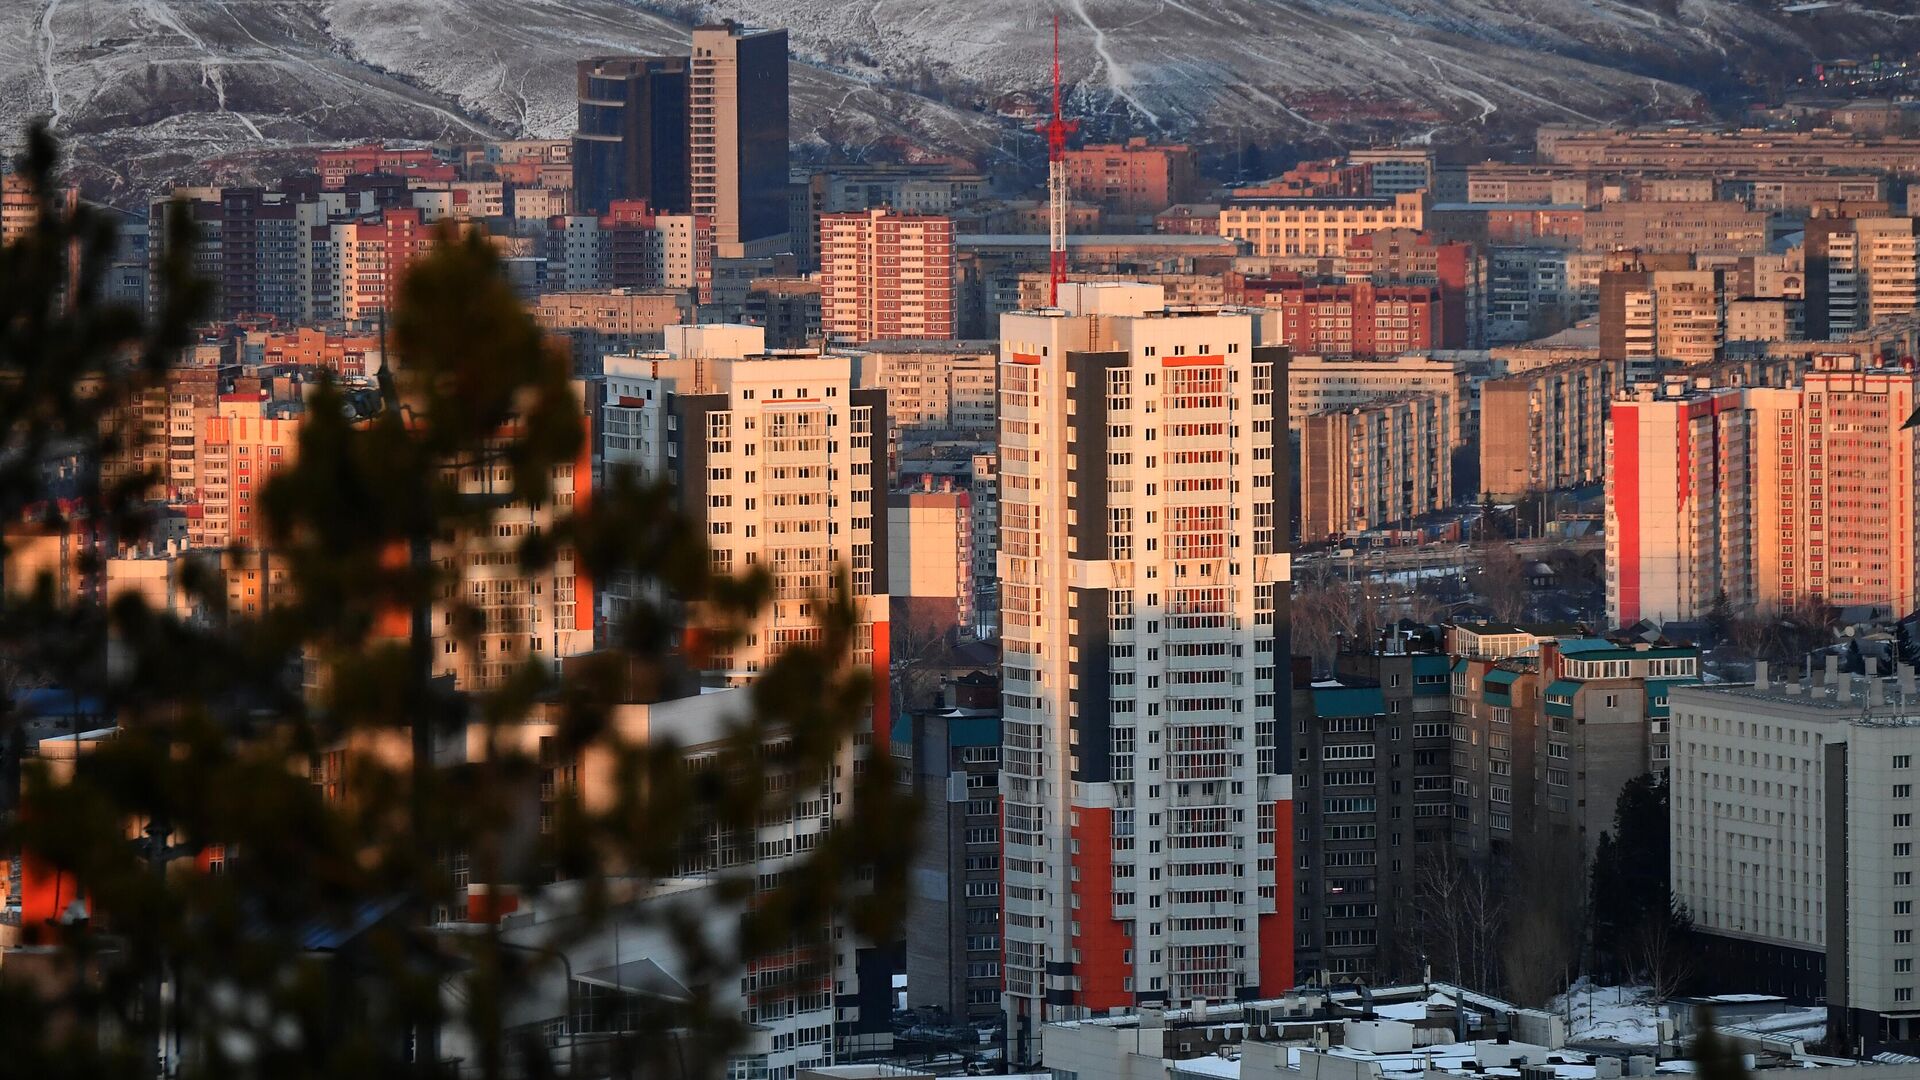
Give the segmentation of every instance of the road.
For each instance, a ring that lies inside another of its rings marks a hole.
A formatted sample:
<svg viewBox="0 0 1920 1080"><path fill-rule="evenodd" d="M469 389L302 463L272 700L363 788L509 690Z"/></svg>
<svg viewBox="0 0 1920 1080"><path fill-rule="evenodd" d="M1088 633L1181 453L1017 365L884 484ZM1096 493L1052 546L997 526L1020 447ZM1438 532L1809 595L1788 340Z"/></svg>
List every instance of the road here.
<svg viewBox="0 0 1920 1080"><path fill-rule="evenodd" d="M1354 573L1380 574L1427 569L1462 569L1474 567L1481 561L1478 545L1440 545L1379 549L1359 555ZM1534 539L1511 542L1512 549L1523 558L1540 559L1554 551L1594 552L1604 549L1604 536L1591 536L1571 539ZM1329 565L1344 572L1351 560L1321 552L1300 556L1297 561L1307 565Z"/></svg>

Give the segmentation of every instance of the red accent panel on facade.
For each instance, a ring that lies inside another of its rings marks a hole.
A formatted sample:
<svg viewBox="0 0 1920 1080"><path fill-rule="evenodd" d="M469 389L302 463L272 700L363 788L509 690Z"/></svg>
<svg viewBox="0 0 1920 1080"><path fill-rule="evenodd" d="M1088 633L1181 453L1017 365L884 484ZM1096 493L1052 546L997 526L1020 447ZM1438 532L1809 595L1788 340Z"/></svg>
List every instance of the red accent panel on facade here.
<svg viewBox="0 0 1920 1080"><path fill-rule="evenodd" d="M1217 355L1195 355L1191 356L1178 356L1162 358L1162 367L1213 366L1224 366L1224 357Z"/></svg>
<svg viewBox="0 0 1920 1080"><path fill-rule="evenodd" d="M890 713L891 692L890 683L890 621L877 616L872 626L873 646L872 676L873 684L873 752L882 761L890 751L891 718ZM876 610L885 610L876 604Z"/></svg>
<svg viewBox="0 0 1920 1080"><path fill-rule="evenodd" d="M1081 933L1072 942L1080 957L1074 969L1081 985L1075 1003L1094 1010L1133 1006L1133 993L1124 986L1133 969L1125 958L1134 945L1122 922L1114 917L1112 901L1112 809L1073 807L1077 822L1069 828L1079 851L1074 860L1080 879L1071 885L1077 900L1076 915Z"/></svg>
<svg viewBox="0 0 1920 1080"><path fill-rule="evenodd" d="M1029 365L1039 365L1042 361L1042 357L1036 354L1024 353L1015 352L1010 355L1011 361L1018 364Z"/></svg>
<svg viewBox="0 0 1920 1080"><path fill-rule="evenodd" d="M1624 626L1639 621L1640 588L1639 561L1640 534L1639 479L1637 411L1631 408L1615 407L1612 417L1614 490L1613 495L1619 539L1619 619Z"/></svg>
<svg viewBox="0 0 1920 1080"><path fill-rule="evenodd" d="M1275 911L1259 916L1258 933L1260 994L1264 997L1278 996L1298 984L1295 971L1295 935L1293 901L1294 831L1291 799L1275 802L1274 850L1276 883Z"/></svg>

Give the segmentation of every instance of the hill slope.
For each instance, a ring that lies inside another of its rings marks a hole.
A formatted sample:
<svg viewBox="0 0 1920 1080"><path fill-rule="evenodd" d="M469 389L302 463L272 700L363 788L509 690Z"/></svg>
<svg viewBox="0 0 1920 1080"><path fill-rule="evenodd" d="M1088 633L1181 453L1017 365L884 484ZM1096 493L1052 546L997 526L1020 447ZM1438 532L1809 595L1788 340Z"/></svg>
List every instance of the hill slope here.
<svg viewBox="0 0 1920 1080"><path fill-rule="evenodd" d="M1375 116L1378 129L1413 131L1450 125L1680 114L1698 107L1698 90L1728 84L1742 68L1800 72L1817 54L1910 54L1920 42L1920 17L1901 10L1901 0L1851 0L1811 13L1783 14L1773 0L1061 0L1054 9L1025 0L675 0L671 10L625 0L5 0L0 5L0 126L11 143L28 117L48 114L73 139L84 177L102 194L132 196L176 176L227 176L274 166L294 148L368 137L424 140L465 134L560 136L571 128L574 60L593 53L667 51L683 46L691 20L730 17L793 31L796 142L853 147L989 153L1008 125L999 113L1019 108L1045 80L1050 12L1061 14L1065 65L1078 112L1105 115L1105 125L1216 140L1275 139L1347 130L1355 117Z"/></svg>

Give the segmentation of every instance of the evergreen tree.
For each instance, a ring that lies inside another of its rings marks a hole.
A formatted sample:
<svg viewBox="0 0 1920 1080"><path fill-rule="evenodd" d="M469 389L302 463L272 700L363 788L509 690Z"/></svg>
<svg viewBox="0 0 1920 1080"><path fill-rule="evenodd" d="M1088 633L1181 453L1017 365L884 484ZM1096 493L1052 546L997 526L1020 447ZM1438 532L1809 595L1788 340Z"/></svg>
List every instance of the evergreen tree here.
<svg viewBox="0 0 1920 1080"><path fill-rule="evenodd" d="M551 501L553 477L579 460L585 434L583 406L482 238L448 232L404 280L391 315L393 364L365 402L327 378L311 393L295 461L261 495L264 537L288 588L258 617L230 610L220 569L184 570L180 584L207 617L153 610L134 593L102 604L96 589L70 596L48 576L5 583L0 652L10 684L69 687L97 700L116 733L67 762L25 761L18 801L0 824L0 849L22 853L85 905L19 932L42 945L35 979L0 978L0 1041L14 1076L150 1077L166 1045L180 1077L358 1077L451 1075L433 1051L440 1033L462 1030L476 1049L461 1076L553 1075L544 1041L506 1031L505 999L548 959L506 946L493 923L456 935L435 930L435 908L456 902L450 856L468 857L473 880L534 894L561 876L579 891L582 912L557 947L625 918L696 851L752 844L760 818L840 775L872 688L850 663L855 625L845 583L823 598L820 641L792 648L760 675L745 716L711 769L690 772L675 745L625 740L609 721L632 687L668 683L679 607L644 604L608 634L614 646L555 672L545 661L519 663L499 689L456 694L433 670L438 642L470 649L497 618L466 600L468 567L440 552L451 536L489 535L506 513ZM192 280L188 215L172 213L154 320L102 300L112 227L85 207L68 214L55 198L55 147L37 130L20 171L39 198L37 228L0 253L0 416L10 439L0 462L0 512L81 542L80 574L96 582L115 539L144 536L147 474L107 477L141 436L114 418L166 376L206 305L206 286ZM797 956L788 991L820 985L831 964L830 919L872 939L888 935L914 827L887 768L874 761L839 781L857 828L832 828L776 882L756 882L747 866L719 871L697 906L648 905L678 945L690 995L634 1003L637 1032L605 1043L600 1075L717 1076L746 1033L725 992L757 956ZM527 536L510 555L523 572L551 571L564 555L594 580L625 572L700 613L705 640L724 644L747 627L768 583L715 575L701 532L661 487L618 473L547 533ZM557 791L551 832L528 828L542 763L515 728L538 716L556 754L603 753L617 781L609 806ZM457 732L482 749L459 767L433 766L432 746ZM715 941L700 930L715 906L738 908L737 933ZM332 751L345 756L334 791L315 784L313 765ZM0 722L17 748L22 720L9 701ZM76 491L57 487L68 461L84 463Z"/></svg>

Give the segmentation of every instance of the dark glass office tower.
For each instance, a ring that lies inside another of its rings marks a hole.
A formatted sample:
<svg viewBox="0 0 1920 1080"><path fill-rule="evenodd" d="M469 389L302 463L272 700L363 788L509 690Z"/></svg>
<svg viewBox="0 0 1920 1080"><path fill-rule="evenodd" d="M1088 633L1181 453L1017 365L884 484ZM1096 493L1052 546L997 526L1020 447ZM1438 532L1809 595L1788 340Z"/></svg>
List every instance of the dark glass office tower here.
<svg viewBox="0 0 1920 1080"><path fill-rule="evenodd" d="M600 57L581 61L578 67L578 129L574 137L576 208L581 213L603 213L615 199L642 199L659 212L683 213L689 211L688 60L682 57Z"/></svg>

